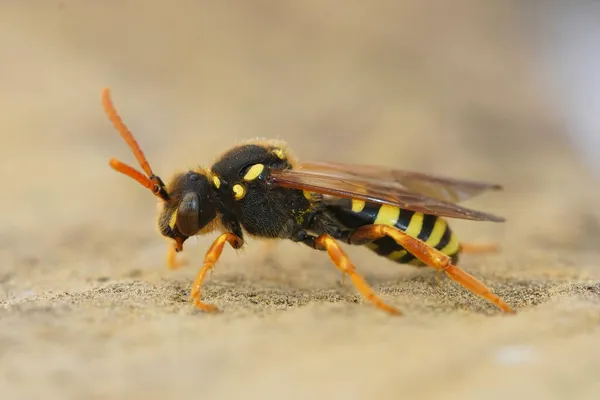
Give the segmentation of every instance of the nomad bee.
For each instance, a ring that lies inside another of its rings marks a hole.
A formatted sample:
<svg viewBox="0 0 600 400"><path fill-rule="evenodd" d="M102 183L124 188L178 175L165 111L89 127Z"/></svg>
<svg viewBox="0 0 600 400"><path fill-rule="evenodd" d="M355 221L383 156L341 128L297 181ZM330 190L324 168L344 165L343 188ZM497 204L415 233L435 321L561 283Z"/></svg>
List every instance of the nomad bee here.
<svg viewBox="0 0 600 400"><path fill-rule="evenodd" d="M266 238L288 239L305 245L313 249L326 251L334 265L348 276L362 296L379 308L392 314L401 314L398 309L383 302L359 273L339 244L363 245L377 254L398 263L431 267L444 273L471 292L487 300L505 312L515 311L481 282L456 266L459 254L471 250L487 250L477 246L460 244L444 218L458 218L471 220L502 222L503 218L461 207L457 203L487 190L501 189L498 185L443 178L424 174L369 166L316 162L297 162L282 142L256 141L242 144L226 152L208 169L199 167L176 175L166 184L153 173L142 151L114 108L108 88L103 90L102 99L106 113L119 133L129 146L146 175L116 159L110 159L110 167L136 180L150 190L163 203L157 223L161 234L172 240L173 246L169 258L171 267L175 266L175 253L182 251L184 242L191 236L207 234L216 230L221 232L206 253L203 265L192 285L191 296L196 306L205 311L217 311L216 306L201 301L201 288L207 273L213 269L227 242L236 250L244 246L244 235Z"/></svg>

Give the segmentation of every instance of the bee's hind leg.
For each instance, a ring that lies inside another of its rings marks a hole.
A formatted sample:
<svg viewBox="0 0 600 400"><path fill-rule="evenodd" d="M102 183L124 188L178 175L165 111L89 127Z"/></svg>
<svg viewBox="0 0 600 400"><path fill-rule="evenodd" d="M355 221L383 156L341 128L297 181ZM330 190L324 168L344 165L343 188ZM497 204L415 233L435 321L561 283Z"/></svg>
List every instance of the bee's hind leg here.
<svg viewBox="0 0 600 400"><path fill-rule="evenodd" d="M474 277L451 263L451 258L417 238L411 236L400 230L390 226L384 225L367 225L359 228L352 234L348 240L349 244L364 244L385 236L390 237L421 261L431 267L446 273L448 276L471 292L487 300L505 312L514 313L514 310L509 306L499 297L492 293L490 289Z"/></svg>
<svg viewBox="0 0 600 400"><path fill-rule="evenodd" d="M492 253L496 253L500 252L500 245L493 243L461 243L460 248L460 253L471 253L475 254Z"/></svg>

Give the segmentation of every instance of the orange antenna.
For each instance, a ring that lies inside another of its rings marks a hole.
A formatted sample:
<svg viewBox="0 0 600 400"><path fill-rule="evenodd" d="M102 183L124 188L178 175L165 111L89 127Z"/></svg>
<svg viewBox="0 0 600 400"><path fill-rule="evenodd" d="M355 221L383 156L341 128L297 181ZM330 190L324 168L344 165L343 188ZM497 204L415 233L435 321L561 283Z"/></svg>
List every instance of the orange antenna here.
<svg viewBox="0 0 600 400"><path fill-rule="evenodd" d="M164 184L159 177L154 174L143 152L135 139L117 112L112 102L110 95L110 91L107 87L102 90L102 103L105 111L110 120L123 139L127 143L146 175L146 176L134 168L114 158L110 160L109 165L117 171L132 178L145 187L149 189L158 197L164 200L168 200L168 195L165 189Z"/></svg>

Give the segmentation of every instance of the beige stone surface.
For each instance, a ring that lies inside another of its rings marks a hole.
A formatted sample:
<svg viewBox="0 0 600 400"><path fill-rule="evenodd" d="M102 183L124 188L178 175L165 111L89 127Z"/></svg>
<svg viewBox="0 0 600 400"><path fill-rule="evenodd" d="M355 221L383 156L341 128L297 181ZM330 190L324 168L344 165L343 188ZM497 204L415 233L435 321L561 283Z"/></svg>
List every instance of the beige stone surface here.
<svg viewBox="0 0 600 400"><path fill-rule="evenodd" d="M428 6L415 1L339 2L329 1L277 2L139 1L5 2L0 13L0 180L3 188L0 221L0 399L164 399L168 398L243 399L442 399L596 399L600 394L600 292L598 187L563 135L560 114L548 93L526 37L526 12L511 3L464 1ZM456 232L467 242L500 242L502 254L465 256L461 267L483 280L519 311L507 317L447 279L437 288L434 270L395 265L361 248L346 248L356 264L385 300L406 312L402 318L389 317L363 302L350 285L340 286L340 276L325 254L285 241L271 248L253 239L239 255L227 248L204 295L224 311L216 316L196 312L188 300L189 286L214 235L188 241L186 267L172 272L165 267L166 242L156 232L155 199L137 184L113 172L106 163L113 155L133 164L133 158L101 111L100 90L109 85L116 105L139 140L155 171L166 179L175 171L210 162L235 142L259 136L286 139L298 158L372 163L502 183L506 189L464 204L508 217L506 224L453 221Z"/></svg>

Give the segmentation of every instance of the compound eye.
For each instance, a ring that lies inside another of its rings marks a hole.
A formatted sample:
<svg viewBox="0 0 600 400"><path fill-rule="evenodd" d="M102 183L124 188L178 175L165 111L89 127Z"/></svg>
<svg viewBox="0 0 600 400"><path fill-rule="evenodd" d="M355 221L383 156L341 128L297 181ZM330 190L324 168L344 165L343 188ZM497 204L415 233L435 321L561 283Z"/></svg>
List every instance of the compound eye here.
<svg viewBox="0 0 600 400"><path fill-rule="evenodd" d="M194 192L190 192L185 195L177 210L176 224L179 231L186 236L193 236L199 231L199 215L200 207L198 195Z"/></svg>

